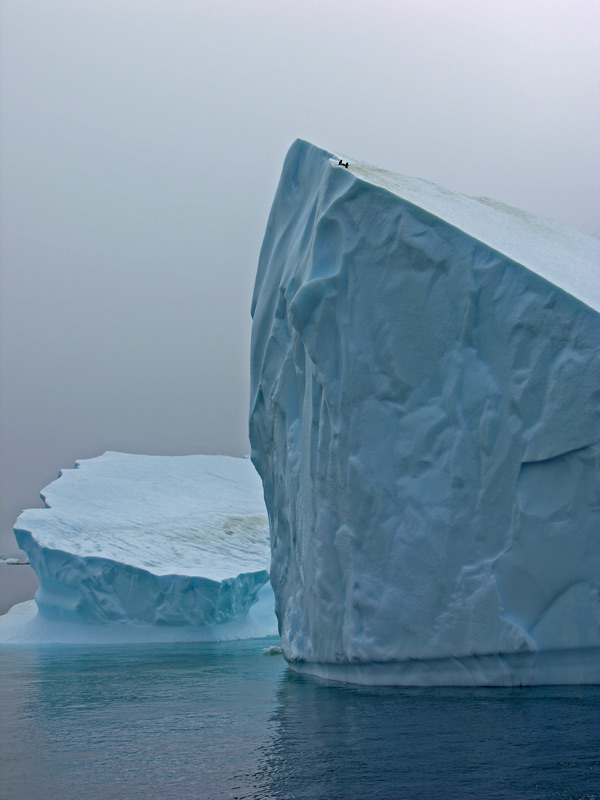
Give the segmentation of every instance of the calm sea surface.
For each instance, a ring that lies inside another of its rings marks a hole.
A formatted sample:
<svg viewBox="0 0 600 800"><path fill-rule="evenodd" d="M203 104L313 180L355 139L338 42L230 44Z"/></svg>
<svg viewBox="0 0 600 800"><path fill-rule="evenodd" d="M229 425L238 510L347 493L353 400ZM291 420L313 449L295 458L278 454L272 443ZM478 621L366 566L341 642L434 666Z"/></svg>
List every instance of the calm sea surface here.
<svg viewBox="0 0 600 800"><path fill-rule="evenodd" d="M18 647L0 649L0 795L7 800L171 800L212 800L218 798L323 798L360 800L393 798L464 799L600 798L600 687L563 687L524 689L402 689L354 687L293 675L280 656L265 656L261 650L275 640L232 643L105 647Z"/></svg>

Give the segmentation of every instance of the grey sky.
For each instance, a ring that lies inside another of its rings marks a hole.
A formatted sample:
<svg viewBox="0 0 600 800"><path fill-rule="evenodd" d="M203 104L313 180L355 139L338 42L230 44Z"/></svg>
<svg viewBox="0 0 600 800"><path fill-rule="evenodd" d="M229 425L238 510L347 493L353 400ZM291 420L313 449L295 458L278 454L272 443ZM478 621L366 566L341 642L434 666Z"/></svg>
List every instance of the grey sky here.
<svg viewBox="0 0 600 800"><path fill-rule="evenodd" d="M37 492L63 468L109 449L150 453L247 453L249 304L260 243L285 152L296 136L399 172L424 177L458 191L490 196L596 234L600 233L600 85L600 3L577 0L418 0L357 2L189 0L4 0L2 4L1 230L0 499L2 510L0 553L16 551L10 528L21 508L36 504Z"/></svg>

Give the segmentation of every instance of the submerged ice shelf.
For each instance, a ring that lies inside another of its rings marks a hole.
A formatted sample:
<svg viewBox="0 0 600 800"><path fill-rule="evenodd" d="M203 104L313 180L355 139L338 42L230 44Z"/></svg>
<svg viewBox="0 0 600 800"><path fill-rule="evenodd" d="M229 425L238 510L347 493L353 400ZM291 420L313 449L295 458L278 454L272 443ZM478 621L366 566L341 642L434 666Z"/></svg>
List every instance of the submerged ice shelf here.
<svg viewBox="0 0 600 800"><path fill-rule="evenodd" d="M497 685L600 682L600 246L596 239L484 198L469 198L349 159L349 168L339 167L339 157L298 140L286 157L262 247L253 300L250 430L253 461L263 480L271 528L271 573L284 655L296 670L365 683Z"/></svg>
<svg viewBox="0 0 600 800"><path fill-rule="evenodd" d="M47 508L26 510L18 519L14 530L20 548L26 551L41 583L35 599L39 615L31 602L14 608L0 623L0 641L16 639L119 640L228 639L275 634L277 630L269 578L269 533L260 480L249 460L222 456L145 456L108 452L97 458L80 461L42 492ZM20 623L27 619L27 633Z"/></svg>

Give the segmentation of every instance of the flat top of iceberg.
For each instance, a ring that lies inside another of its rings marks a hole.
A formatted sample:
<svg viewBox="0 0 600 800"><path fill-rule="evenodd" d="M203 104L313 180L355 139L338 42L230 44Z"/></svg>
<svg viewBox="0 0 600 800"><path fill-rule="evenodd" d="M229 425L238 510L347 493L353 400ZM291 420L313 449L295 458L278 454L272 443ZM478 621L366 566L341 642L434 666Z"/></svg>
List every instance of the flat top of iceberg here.
<svg viewBox="0 0 600 800"><path fill-rule="evenodd" d="M95 557L113 560L160 575L198 575L218 581L246 572L268 570L270 561L269 532L261 482L250 460L224 456L150 456L108 452L96 458L78 461L75 468L62 471L58 479L43 490L42 497L49 508L25 510L18 518L15 528L30 531L40 546L68 552L86 558Z"/></svg>
<svg viewBox="0 0 600 800"><path fill-rule="evenodd" d="M324 156L330 158L332 167L337 168L340 157L349 162L348 170L357 178L386 190L440 218L545 278L596 310L600 310L600 239L486 197L471 197L447 190L423 179L403 176L374 166L346 155L335 155L322 150ZM315 147L298 139L298 147Z"/></svg>

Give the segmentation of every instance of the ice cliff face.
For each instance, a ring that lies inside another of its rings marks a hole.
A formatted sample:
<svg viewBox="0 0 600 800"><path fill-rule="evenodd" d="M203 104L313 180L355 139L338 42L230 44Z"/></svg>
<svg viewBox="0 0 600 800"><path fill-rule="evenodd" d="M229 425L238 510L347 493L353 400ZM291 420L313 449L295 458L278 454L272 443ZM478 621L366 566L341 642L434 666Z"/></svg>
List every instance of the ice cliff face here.
<svg viewBox="0 0 600 800"><path fill-rule="evenodd" d="M262 478L271 528L271 572L284 654L295 668L358 682L413 684L492 684L600 682L600 316L599 241L492 201L455 195L424 181L404 178L350 160L349 170L338 165L339 157L297 140L287 155L262 246L253 302L250 430L253 461Z"/></svg>
<svg viewBox="0 0 600 800"><path fill-rule="evenodd" d="M268 588L269 534L260 481L249 460L217 456L158 457L109 452L100 457L78 462L75 470L67 470L41 494L48 508L27 510L18 517L14 532L20 547L26 551L41 583L35 599L43 617L89 623L128 623L163 628L220 626L245 619L263 587ZM233 631L231 637L275 632L250 625L248 631Z"/></svg>

